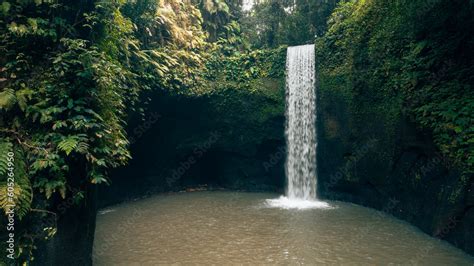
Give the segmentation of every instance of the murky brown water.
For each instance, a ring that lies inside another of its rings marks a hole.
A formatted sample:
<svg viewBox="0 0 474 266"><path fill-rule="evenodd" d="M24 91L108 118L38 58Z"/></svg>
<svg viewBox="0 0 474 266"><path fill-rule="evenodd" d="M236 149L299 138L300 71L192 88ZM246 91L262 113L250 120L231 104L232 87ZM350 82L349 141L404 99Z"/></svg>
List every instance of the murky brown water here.
<svg viewBox="0 0 474 266"><path fill-rule="evenodd" d="M221 192L200 192L160 196L120 205L101 211L98 216L94 252L94 265L151 265L176 263L181 264L214 264L219 265L238 264L284 264L379 265L395 264L410 265L415 264L426 265L474 265L474 259L461 251L444 242L431 238L408 224L370 209L342 202L329 202L333 209L292 210L266 207L265 200L279 196L272 194Z"/></svg>

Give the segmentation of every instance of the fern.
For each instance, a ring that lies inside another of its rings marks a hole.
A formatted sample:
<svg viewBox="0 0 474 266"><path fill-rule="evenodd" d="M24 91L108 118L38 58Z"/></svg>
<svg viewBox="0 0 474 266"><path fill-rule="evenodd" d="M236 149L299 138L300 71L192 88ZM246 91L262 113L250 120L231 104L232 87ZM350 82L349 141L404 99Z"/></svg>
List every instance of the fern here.
<svg viewBox="0 0 474 266"><path fill-rule="evenodd" d="M58 148L63 151L68 155L77 147L78 143L77 137L76 139L75 136L69 136L61 141L58 145Z"/></svg>
<svg viewBox="0 0 474 266"><path fill-rule="evenodd" d="M80 141L77 145L75 150L79 153L84 154L88 153L89 146L86 142Z"/></svg>
<svg viewBox="0 0 474 266"><path fill-rule="evenodd" d="M2 181L5 176L6 175L8 166L7 153L12 151L13 150L13 146L11 142L10 142L6 139L0 139L0 175L2 179Z"/></svg>
<svg viewBox="0 0 474 266"><path fill-rule="evenodd" d="M27 107L27 101L30 100L34 92L30 89L24 88L16 92L16 98L19 106L22 111L25 111Z"/></svg>
<svg viewBox="0 0 474 266"><path fill-rule="evenodd" d="M11 89L6 89L1 92L0 93L0 109L3 109L8 110L12 108L17 101L14 91Z"/></svg>
<svg viewBox="0 0 474 266"><path fill-rule="evenodd" d="M78 134L80 135L75 135L69 136L65 138L61 141L59 142L58 147L61 151L63 151L68 155L73 151L75 151L83 154L86 153L89 147L86 141L87 141L87 136L84 134Z"/></svg>
<svg viewBox="0 0 474 266"><path fill-rule="evenodd" d="M13 198L13 202L15 206L16 215L21 219L29 212L31 206L32 198L32 190L29 181L25 182L19 182L17 176L14 187ZM0 193L0 206L6 214L10 208L8 205L10 205L9 197L7 191L8 187L6 182L0 182L0 191L5 193ZM26 180L20 179L22 181Z"/></svg>
<svg viewBox="0 0 474 266"><path fill-rule="evenodd" d="M0 202L0 206L6 214L10 209L9 205L15 205L15 215L21 219L27 214L31 207L32 199L32 188L26 172L26 166L22 152L18 149L15 149L14 154L14 165L13 170L14 176L13 191L13 195L12 199L8 193L8 181L6 177L9 169L3 167L3 162L8 161L7 153L12 151L12 144L6 141L0 141L0 161L2 165L0 168L2 178L0 182Z"/></svg>

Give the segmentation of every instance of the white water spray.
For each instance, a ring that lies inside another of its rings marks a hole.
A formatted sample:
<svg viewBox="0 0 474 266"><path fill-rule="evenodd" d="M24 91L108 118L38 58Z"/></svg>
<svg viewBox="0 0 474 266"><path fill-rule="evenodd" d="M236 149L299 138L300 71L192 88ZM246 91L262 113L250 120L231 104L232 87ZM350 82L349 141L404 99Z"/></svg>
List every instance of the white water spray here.
<svg viewBox="0 0 474 266"><path fill-rule="evenodd" d="M269 205L275 207L304 209L307 208L326 208L330 206L325 202L317 201L317 194L316 149L317 145L316 124L316 99L315 76L315 49L314 45L303 45L303 46L288 47L286 67L287 71L286 88L286 140L287 144L286 173L288 183L287 192L287 197L268 201Z"/></svg>

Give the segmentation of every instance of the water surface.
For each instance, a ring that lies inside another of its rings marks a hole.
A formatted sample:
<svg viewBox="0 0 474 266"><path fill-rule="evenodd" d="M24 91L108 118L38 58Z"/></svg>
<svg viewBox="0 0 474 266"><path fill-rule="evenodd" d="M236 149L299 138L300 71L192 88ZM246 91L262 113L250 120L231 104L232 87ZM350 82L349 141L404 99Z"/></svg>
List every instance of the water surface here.
<svg viewBox="0 0 474 266"><path fill-rule="evenodd" d="M413 265L474 265L474 259L445 242L432 238L406 223L370 209L347 203L337 202L328 202L332 208L298 210L267 207L266 200L272 198L276 199L279 195L258 193L213 192L199 192L163 195L120 205L101 211L98 216L94 247L94 265L149 265L178 263L183 264L207 264L226 265L234 263L249 264L290 264L385 265L390 264Z"/></svg>

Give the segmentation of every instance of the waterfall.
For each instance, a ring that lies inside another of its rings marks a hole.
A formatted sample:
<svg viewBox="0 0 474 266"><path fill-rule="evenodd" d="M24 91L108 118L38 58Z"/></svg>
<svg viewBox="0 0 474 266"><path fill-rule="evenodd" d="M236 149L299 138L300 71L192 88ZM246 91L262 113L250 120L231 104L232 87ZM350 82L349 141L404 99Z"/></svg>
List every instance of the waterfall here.
<svg viewBox="0 0 474 266"><path fill-rule="evenodd" d="M315 124L316 120L316 102L315 79L315 54L314 45L303 45L303 46L288 47L287 56L286 105L286 137L287 147L286 174L288 182L287 195L289 199L300 199L309 200L316 199L316 145L317 145Z"/></svg>
<svg viewBox="0 0 474 266"><path fill-rule="evenodd" d="M316 119L315 54L315 49L314 45L301 45L303 46L288 47L286 67L287 72L286 87L286 126L285 130L287 149L287 156L285 165L287 180L287 197L283 197L267 200L267 205L271 207L304 209L313 208L332 208L328 203L317 200L317 185L316 156L317 142Z"/></svg>

